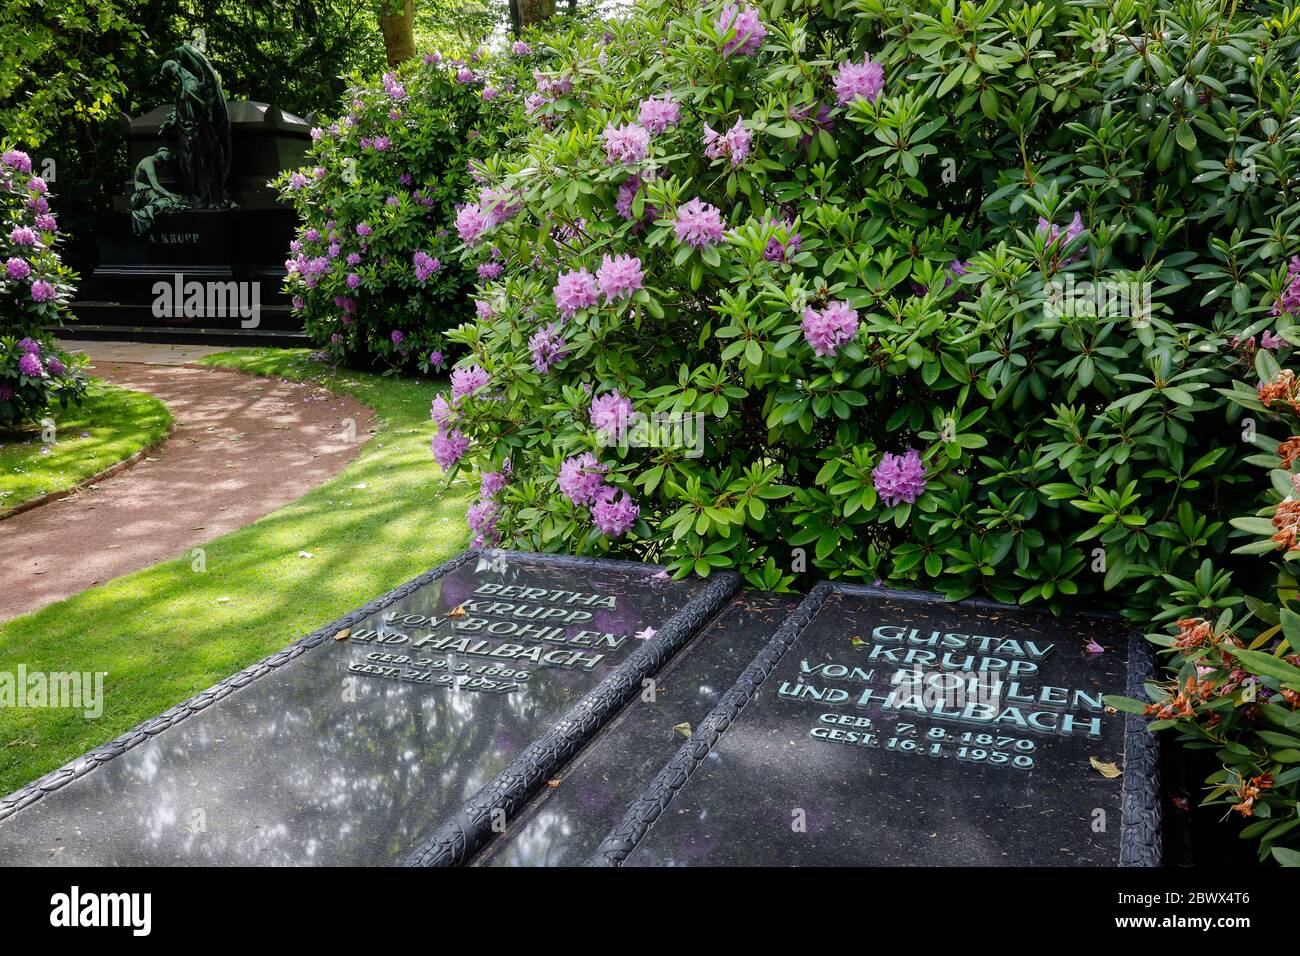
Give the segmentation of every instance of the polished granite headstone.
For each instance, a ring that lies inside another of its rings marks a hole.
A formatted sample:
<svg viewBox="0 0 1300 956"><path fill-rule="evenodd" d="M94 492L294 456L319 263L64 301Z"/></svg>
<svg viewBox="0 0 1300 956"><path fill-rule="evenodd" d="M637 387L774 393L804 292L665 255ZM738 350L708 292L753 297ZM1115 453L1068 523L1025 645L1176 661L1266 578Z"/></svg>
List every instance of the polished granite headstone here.
<svg viewBox="0 0 1300 956"><path fill-rule="evenodd" d="M457 840L442 849L444 862L458 862L488 840L495 821L527 802L721 607L738 585L734 574L674 581L655 566L495 551L467 553L0 801L0 864L379 864L402 861L451 818L457 820Z"/></svg>
<svg viewBox="0 0 1300 956"><path fill-rule="evenodd" d="M734 597L724 611L667 664L657 677L555 778L530 803L475 860L475 865L504 866L568 866L581 864L620 819L628 804L646 787L695 726L710 712L744 669L801 601L798 595L750 592Z"/></svg>
<svg viewBox="0 0 1300 956"><path fill-rule="evenodd" d="M601 865L1153 865L1160 861L1158 775L1154 740L1138 718L1112 712L1102 701L1105 694L1139 695L1151 665L1146 643L1111 620L1059 617L988 603L947 604L932 596L823 584L811 593L607 837L589 862Z"/></svg>

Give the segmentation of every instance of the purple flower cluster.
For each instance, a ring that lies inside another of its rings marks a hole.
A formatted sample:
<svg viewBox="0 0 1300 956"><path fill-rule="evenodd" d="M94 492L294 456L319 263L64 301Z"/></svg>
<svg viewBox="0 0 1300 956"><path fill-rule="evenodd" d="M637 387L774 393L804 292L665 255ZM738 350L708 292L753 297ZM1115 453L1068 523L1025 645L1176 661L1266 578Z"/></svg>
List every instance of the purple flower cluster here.
<svg viewBox="0 0 1300 956"><path fill-rule="evenodd" d="M902 503L913 503L926 491L926 478L925 469L917 450L910 448L902 456L886 452L872 473L874 489L887 506L892 507Z"/></svg>
<svg viewBox="0 0 1300 956"><path fill-rule="evenodd" d="M741 7L734 3L726 3L713 25L720 38L731 36L724 41L722 51L724 59L734 55L751 55L758 52L767 32L760 21L758 10L747 4Z"/></svg>
<svg viewBox="0 0 1300 956"><path fill-rule="evenodd" d="M669 92L658 98L648 98L639 102L638 117L640 124L653 134L659 134L680 123L680 107Z"/></svg>
<svg viewBox="0 0 1300 956"><path fill-rule="evenodd" d="M605 395L594 398L590 406L589 413L592 424L599 431L620 442L627 431L634 409L632 402L623 396L616 389Z"/></svg>
<svg viewBox="0 0 1300 956"><path fill-rule="evenodd" d="M639 508L626 492L604 483L605 469L589 451L563 461L557 479L559 490L576 505L588 506L594 523L603 534L613 537L621 536L634 525L639 516Z"/></svg>
<svg viewBox="0 0 1300 956"><path fill-rule="evenodd" d="M1300 315L1300 256L1296 256L1289 262L1286 283L1279 302L1272 311L1275 316L1284 312L1293 315Z"/></svg>
<svg viewBox="0 0 1300 956"><path fill-rule="evenodd" d="M27 153L20 150L7 150L0 157L0 163L21 173L30 173L32 170L32 163L30 157Z"/></svg>
<svg viewBox="0 0 1300 956"><path fill-rule="evenodd" d="M751 147L752 135L745 129L741 119L738 117L733 127L724 134L719 134L706 123L703 128L703 138L706 157L713 160L728 159L733 167L737 167L748 157Z"/></svg>
<svg viewBox="0 0 1300 956"><path fill-rule="evenodd" d="M51 301L55 299L56 295L56 288L51 282L44 280L38 280L32 283L30 292L31 298L35 301L40 302Z"/></svg>
<svg viewBox="0 0 1300 956"><path fill-rule="evenodd" d="M596 280L586 268L561 273L553 290L554 299L561 315L566 318L571 318L580 310L595 305L598 301L598 294Z"/></svg>
<svg viewBox="0 0 1300 956"><path fill-rule="evenodd" d="M616 127L608 123L603 133L603 137L607 164L611 165L639 163L645 156L649 146L650 134L647 129L633 122Z"/></svg>
<svg viewBox="0 0 1300 956"><path fill-rule="evenodd" d="M43 369L39 358L37 354L29 351L24 353L19 359L18 364L18 368L21 374L32 377L38 377L42 375Z"/></svg>
<svg viewBox="0 0 1300 956"><path fill-rule="evenodd" d="M722 241L724 232L720 210L697 197L679 207L674 223L674 228L677 240L696 247L714 244Z"/></svg>
<svg viewBox="0 0 1300 956"><path fill-rule="evenodd" d="M26 260L16 257L10 257L5 264L6 275L10 279L18 280L23 279L30 275L31 269L29 264Z"/></svg>
<svg viewBox="0 0 1300 956"><path fill-rule="evenodd" d="M463 456L468 449L470 443L468 438L457 429L439 429L435 434L431 442L431 449L434 457L439 466L445 470L456 464Z"/></svg>
<svg viewBox="0 0 1300 956"><path fill-rule="evenodd" d="M612 302L619 298L630 298L633 293L643 287L642 263L639 258L628 255L617 255L613 257L606 255L596 274L601 293L605 296L607 303Z"/></svg>
<svg viewBox="0 0 1300 956"><path fill-rule="evenodd" d="M418 281L425 282L435 273L440 270L441 266L439 259L430 256L422 251L416 251L413 256L413 263L416 277Z"/></svg>
<svg viewBox="0 0 1300 956"><path fill-rule="evenodd" d="M544 327L531 336L528 343L534 368L541 374L545 374L568 354L567 344L562 335L562 323L556 322Z"/></svg>
<svg viewBox="0 0 1300 956"><path fill-rule="evenodd" d="M458 212L456 218L456 229L461 240L472 245L489 228L489 224L483 215L480 208L477 204L465 204Z"/></svg>
<svg viewBox="0 0 1300 956"><path fill-rule="evenodd" d="M488 373L475 363L453 370L450 380L453 405L487 387L490 379Z"/></svg>
<svg viewBox="0 0 1300 956"><path fill-rule="evenodd" d="M639 517L639 507L626 492L611 486L606 486L600 490L596 500L591 507L591 516L596 526L602 533L611 537L618 537L632 528Z"/></svg>
<svg viewBox="0 0 1300 956"><path fill-rule="evenodd" d="M576 505L592 505L604 484L605 469L589 451L579 455L566 459L561 466L556 480L560 491Z"/></svg>
<svg viewBox="0 0 1300 956"><path fill-rule="evenodd" d="M834 78L834 85L839 105L844 106L860 98L874 104L882 91L884 83L884 72L881 64L871 61L869 54L864 54L863 62L859 64L848 60L841 64Z"/></svg>
<svg viewBox="0 0 1300 956"><path fill-rule="evenodd" d="M842 301L832 301L820 311L809 307L804 310L802 324L802 328L805 338L819 357L834 355L839 348L855 338L858 330L858 313Z"/></svg>
<svg viewBox="0 0 1300 956"><path fill-rule="evenodd" d="M800 234L793 231L790 223L783 222L779 224L784 230L787 238L783 241L777 236L771 237L767 242L764 253L764 257L767 261L783 263L787 262L801 250L802 238Z"/></svg>
<svg viewBox="0 0 1300 956"><path fill-rule="evenodd" d="M1081 215L1077 210L1064 231L1043 217L1039 217L1037 225L1037 233L1047 236L1046 244L1050 248L1060 240L1059 248L1065 248L1084 232L1084 226L1081 219ZM1062 265L1068 265L1079 260L1088 251L1086 246L1074 255L1063 260Z"/></svg>

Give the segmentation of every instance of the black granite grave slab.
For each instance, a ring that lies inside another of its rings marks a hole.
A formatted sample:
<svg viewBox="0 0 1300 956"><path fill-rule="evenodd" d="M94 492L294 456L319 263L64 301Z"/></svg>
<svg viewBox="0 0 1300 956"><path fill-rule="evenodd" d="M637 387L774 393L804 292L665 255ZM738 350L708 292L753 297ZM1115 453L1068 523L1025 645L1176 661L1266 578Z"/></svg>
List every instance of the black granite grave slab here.
<svg viewBox="0 0 1300 956"><path fill-rule="evenodd" d="M769 642L776 629L801 602L798 595L749 592L734 597L718 617L687 645L632 702L557 775L474 861L477 866L564 866L581 864L621 817L629 802L642 792L691 731L711 711L753 657Z"/></svg>
<svg viewBox="0 0 1300 956"><path fill-rule="evenodd" d="M401 861L453 814L462 824L456 852L470 853L484 842L496 813L514 811L551 777L715 614L739 585L733 574L673 582L656 566L497 551L468 552L0 801L0 862L8 864L378 864ZM481 832L459 811L468 804L484 809Z"/></svg>
<svg viewBox="0 0 1300 956"><path fill-rule="evenodd" d="M1146 643L1113 620L1062 618L990 603L947 604L931 596L825 584L815 588L602 843L589 862L601 865L1153 865L1160 859L1158 781L1155 741L1138 718L1106 711L1104 694L1140 695L1152 662Z"/></svg>

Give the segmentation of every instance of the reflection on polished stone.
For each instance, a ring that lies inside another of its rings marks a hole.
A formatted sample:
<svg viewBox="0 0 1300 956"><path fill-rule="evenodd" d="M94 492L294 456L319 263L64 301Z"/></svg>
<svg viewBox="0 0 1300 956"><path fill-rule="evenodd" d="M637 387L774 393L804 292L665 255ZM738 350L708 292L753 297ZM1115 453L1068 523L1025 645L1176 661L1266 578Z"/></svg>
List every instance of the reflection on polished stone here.
<svg viewBox="0 0 1300 956"><path fill-rule="evenodd" d="M494 866L568 866L581 864L619 819L626 808L684 741L677 727L697 725L800 601L797 595L750 592L733 598L722 613L666 666L654 682L654 694L641 694L568 766L551 787L545 788L476 862Z"/></svg>
<svg viewBox="0 0 1300 956"><path fill-rule="evenodd" d="M508 552L486 552L354 626L346 639L328 640L0 822L0 860L10 864L380 864L398 861L639 647L638 633L660 628L701 590L701 580L672 581L653 567L610 562L561 563Z"/></svg>

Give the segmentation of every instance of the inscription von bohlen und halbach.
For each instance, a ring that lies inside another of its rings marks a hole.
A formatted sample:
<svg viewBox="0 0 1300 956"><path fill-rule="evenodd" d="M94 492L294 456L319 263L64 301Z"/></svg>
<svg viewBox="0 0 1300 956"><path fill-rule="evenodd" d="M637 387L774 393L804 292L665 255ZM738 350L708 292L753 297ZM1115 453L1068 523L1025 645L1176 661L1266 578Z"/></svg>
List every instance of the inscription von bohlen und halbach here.
<svg viewBox="0 0 1300 956"><path fill-rule="evenodd" d="M1049 615L980 602L947 604L930 596L827 584L814 589L601 845L591 862L609 865L760 864L1006 865L1011 864L1153 864L1159 860L1159 810L1154 740L1138 719L1108 711L1103 696L1135 692L1151 664L1144 643L1114 621Z"/></svg>

